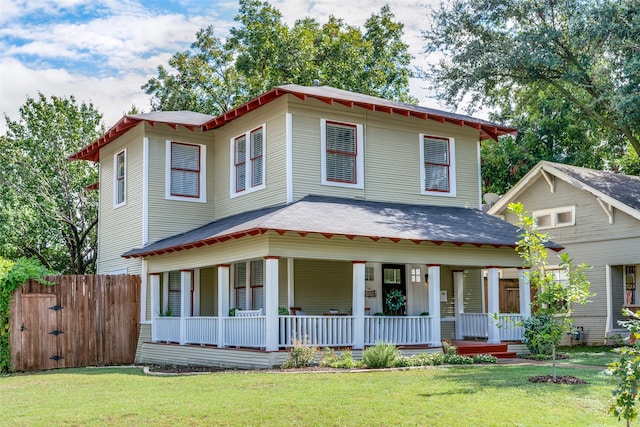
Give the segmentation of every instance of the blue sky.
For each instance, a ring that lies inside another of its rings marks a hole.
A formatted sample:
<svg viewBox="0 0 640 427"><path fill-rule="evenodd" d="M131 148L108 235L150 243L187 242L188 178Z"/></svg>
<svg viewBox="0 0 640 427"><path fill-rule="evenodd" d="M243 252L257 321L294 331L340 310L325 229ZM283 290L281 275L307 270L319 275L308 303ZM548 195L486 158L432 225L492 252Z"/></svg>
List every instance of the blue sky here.
<svg viewBox="0 0 640 427"><path fill-rule="evenodd" d="M235 24L233 19L238 9L237 0L146 0L0 0L0 112L15 120L19 119L19 109L29 96L34 97L40 91L47 96L74 96L79 101L92 102L104 116L105 126L111 126L133 105L144 111L149 111L149 97L139 88L156 74L157 65L167 65L169 58L177 51L186 50L195 39L195 33L201 28L212 24L218 36L225 37ZM370 15L377 12L383 4L388 3L397 19L405 24L405 40L409 45L416 66L424 66L426 62L419 30L426 28L427 13L425 3L439 4L439 0L406 1L336 0L272 0L271 4L281 11L285 22L291 26L297 19L309 16L325 23L330 13L345 20L348 24L361 26ZM426 84L416 79L411 82L411 91L422 104L440 108L423 88ZM7 131L3 118L0 122L0 135Z"/></svg>

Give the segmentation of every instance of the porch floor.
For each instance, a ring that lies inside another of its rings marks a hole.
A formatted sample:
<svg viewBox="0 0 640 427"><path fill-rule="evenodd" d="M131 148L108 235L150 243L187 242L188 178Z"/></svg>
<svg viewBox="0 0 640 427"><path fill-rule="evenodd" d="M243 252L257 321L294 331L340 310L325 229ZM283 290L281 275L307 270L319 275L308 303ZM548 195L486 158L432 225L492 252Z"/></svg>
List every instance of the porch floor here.
<svg viewBox="0 0 640 427"><path fill-rule="evenodd" d="M498 344L489 344L483 340L449 340L450 343L455 346L459 355L471 356L479 354L487 354L492 355L499 359L512 359L517 357L516 353L508 350L509 343L505 342Z"/></svg>

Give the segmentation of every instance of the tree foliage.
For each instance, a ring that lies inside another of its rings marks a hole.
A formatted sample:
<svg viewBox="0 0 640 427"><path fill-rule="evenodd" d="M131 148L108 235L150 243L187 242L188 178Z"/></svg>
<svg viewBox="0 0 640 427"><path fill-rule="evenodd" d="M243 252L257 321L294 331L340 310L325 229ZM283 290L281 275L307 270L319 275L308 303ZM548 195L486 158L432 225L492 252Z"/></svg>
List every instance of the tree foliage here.
<svg viewBox="0 0 640 427"><path fill-rule="evenodd" d="M90 104L77 104L74 98L61 98L54 96L48 99L40 93L37 98L29 98L20 109L20 119L14 122L5 116L8 132L0 140L0 186L2 193L0 200L0 255L10 259L22 257L35 257L50 270L58 273L82 274L94 271L96 254L97 192L89 192L84 188L98 181L97 166L86 162L69 162L67 156L88 144L100 136L103 131L101 124L101 114Z"/></svg>
<svg viewBox="0 0 640 427"><path fill-rule="evenodd" d="M500 118L509 120L523 133L517 141L529 155L519 157L517 161L530 164L543 159L599 168L606 167L628 173L638 169L627 162L607 164L626 155L631 147L640 153L640 43L636 35L640 32L640 10L634 0L453 0L432 11L432 25L424 34L427 52L443 58L423 73L441 98L456 105L464 101L473 107L497 108ZM519 175L519 162L511 165L515 176ZM482 159L491 166L494 159L489 157ZM508 143L503 149L507 154L511 148ZM494 181L497 177L487 176L488 181Z"/></svg>
<svg viewBox="0 0 640 427"><path fill-rule="evenodd" d="M537 290L531 304L537 310L535 314L545 319L544 327L535 328L527 337L530 345L536 348L551 348L553 360L553 378L556 379L556 349L563 335L571 330L573 326L573 320L571 316L575 304L586 304L590 295L590 284L587 279L585 272L589 267L584 264L577 264L565 253L561 254L560 270L564 271L566 280L559 281L549 269L547 260L548 254L545 244L549 239L548 234L538 232L534 218L528 215L521 203L513 203L508 206L509 211L516 214L518 218L517 226L521 229L517 246L517 250L523 261L523 268L528 269L530 285Z"/></svg>
<svg viewBox="0 0 640 427"><path fill-rule="evenodd" d="M230 37L225 41L215 36L214 28L210 26L197 32L196 39L189 50L176 53L169 61L169 68L158 66L158 76L151 79L142 87L152 98L151 105L154 110L188 110L218 115L255 97L278 85L291 83L309 86L316 78L321 84L400 101L416 102L408 93L408 80L412 73L409 67L411 58L407 44L402 41L403 24L396 22L388 6L383 6L378 14L374 14L366 21L363 32L360 28L348 25L341 19L331 16L324 25L312 18L299 19L291 28L282 22L282 14L266 1L252 0L241 0L238 14L235 19L238 25L230 30Z"/></svg>
<svg viewBox="0 0 640 427"><path fill-rule="evenodd" d="M630 320L617 322L622 326L628 329L630 334L634 341L631 345L620 347L614 350L619 354L619 360L609 365L606 372L611 376L611 380L615 387L613 391L614 401L610 407L609 412L619 420L625 418L627 427L638 415L636 403L639 399L640 385L640 340L640 318L637 313L625 308L622 313Z"/></svg>

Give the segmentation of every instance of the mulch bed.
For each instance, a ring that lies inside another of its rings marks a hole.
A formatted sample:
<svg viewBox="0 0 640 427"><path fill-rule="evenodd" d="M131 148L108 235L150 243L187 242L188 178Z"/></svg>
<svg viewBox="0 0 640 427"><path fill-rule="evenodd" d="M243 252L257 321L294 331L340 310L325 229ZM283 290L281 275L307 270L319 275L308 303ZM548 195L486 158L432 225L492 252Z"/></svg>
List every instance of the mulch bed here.
<svg viewBox="0 0 640 427"><path fill-rule="evenodd" d="M578 385L582 385L587 384L587 382L578 378L571 376L556 376L556 379L554 380L552 375L541 375L539 376L534 376L529 378L528 381L534 383L553 383L557 384Z"/></svg>

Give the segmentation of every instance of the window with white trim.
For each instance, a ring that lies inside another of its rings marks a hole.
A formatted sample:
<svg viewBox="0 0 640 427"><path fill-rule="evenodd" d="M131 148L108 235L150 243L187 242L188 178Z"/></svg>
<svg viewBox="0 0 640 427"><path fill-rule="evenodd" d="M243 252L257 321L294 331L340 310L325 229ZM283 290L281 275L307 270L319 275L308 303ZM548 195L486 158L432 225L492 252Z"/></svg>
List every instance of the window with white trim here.
<svg viewBox="0 0 640 427"><path fill-rule="evenodd" d="M364 189L364 162L363 139L363 126L359 124L343 123L321 119L321 151L322 173L322 184L342 187Z"/></svg>
<svg viewBox="0 0 640 427"><path fill-rule="evenodd" d="M561 227L571 226L575 225L575 206L565 206L567 207L551 208L552 209L535 210L531 213L536 222L538 229L558 228Z"/></svg>
<svg viewBox="0 0 640 427"><path fill-rule="evenodd" d="M181 313L181 276L180 271L170 271L168 275L168 295L167 312L164 313L168 316L180 317Z"/></svg>
<svg viewBox="0 0 640 427"><path fill-rule="evenodd" d="M456 193L455 161L455 144L453 138L447 138L423 134L420 134L421 188L421 194L437 195L454 197Z"/></svg>
<svg viewBox="0 0 640 427"><path fill-rule="evenodd" d="M233 279L233 283L235 303L235 308L243 310L253 310L264 309L264 260L259 259L247 262L242 262L234 264Z"/></svg>
<svg viewBox="0 0 640 427"><path fill-rule="evenodd" d="M193 144L168 140L166 147L166 176L165 197L168 199L189 201L206 202L206 146L198 144Z"/></svg>
<svg viewBox="0 0 640 427"><path fill-rule="evenodd" d="M126 204L126 149L117 153L114 157L114 208L122 206Z"/></svg>
<svg viewBox="0 0 640 427"><path fill-rule="evenodd" d="M236 196L265 188L265 154L266 146L265 129L266 125L264 123L262 126L237 136L230 141L231 163L231 198Z"/></svg>

